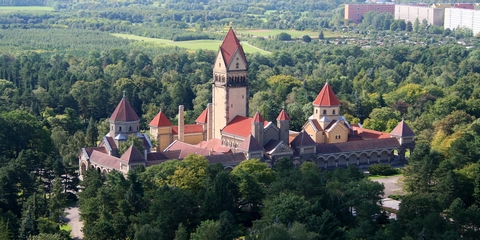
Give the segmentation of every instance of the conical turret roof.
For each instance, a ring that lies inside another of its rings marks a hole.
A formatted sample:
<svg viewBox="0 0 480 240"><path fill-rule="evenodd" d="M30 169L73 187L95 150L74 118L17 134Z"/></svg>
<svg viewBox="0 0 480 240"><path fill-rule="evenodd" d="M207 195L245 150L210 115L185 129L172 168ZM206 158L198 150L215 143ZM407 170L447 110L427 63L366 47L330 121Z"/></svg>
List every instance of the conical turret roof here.
<svg viewBox="0 0 480 240"><path fill-rule="evenodd" d="M165 127L172 126L172 124L161 110L149 124L150 126L157 127Z"/></svg>
<svg viewBox="0 0 480 240"><path fill-rule="evenodd" d="M313 103L313 105L318 106L330 107L331 106L340 106L340 102L331 88L328 83L326 83L318 95Z"/></svg>
<svg viewBox="0 0 480 240"><path fill-rule="evenodd" d="M277 120L280 120L285 121L290 120L290 119L287 113L283 108L282 110L279 115L278 114Z"/></svg>
<svg viewBox="0 0 480 240"><path fill-rule="evenodd" d="M129 122L138 121L140 120L138 116L131 105L130 104L125 97L123 97L117 106L110 118L111 121L118 121Z"/></svg>
<svg viewBox="0 0 480 240"><path fill-rule="evenodd" d="M257 111L253 118L253 122L257 123L259 122L263 122L265 121L259 112Z"/></svg>
<svg viewBox="0 0 480 240"><path fill-rule="evenodd" d="M140 162L144 162L145 160L145 159L141 153L135 148L133 144L127 149L127 150L121 157L122 160L128 163Z"/></svg>
<svg viewBox="0 0 480 240"><path fill-rule="evenodd" d="M411 129L405 122L403 119L390 133L391 135L401 137L415 136L415 134Z"/></svg>

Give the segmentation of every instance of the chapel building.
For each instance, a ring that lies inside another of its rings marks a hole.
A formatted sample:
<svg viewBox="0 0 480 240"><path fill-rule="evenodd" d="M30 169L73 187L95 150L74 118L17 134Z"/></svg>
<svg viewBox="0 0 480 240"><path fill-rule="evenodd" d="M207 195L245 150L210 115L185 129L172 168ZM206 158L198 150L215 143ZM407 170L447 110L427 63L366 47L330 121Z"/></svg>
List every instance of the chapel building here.
<svg viewBox="0 0 480 240"><path fill-rule="evenodd" d="M300 132L290 131L290 118L283 108L274 122L266 121L258 111L253 117L248 116L249 95L248 72L248 63L242 47L231 27L220 47L213 67L212 90L212 101L198 117L195 124L184 124L184 107L180 104L177 126L173 125L165 114L160 111L149 124L151 139L157 144L153 146L147 135L139 130L139 118L125 97L123 97L110 118L110 131L102 139L98 147L82 148L79 159L81 175L88 168L94 168L103 173L115 170L125 173L139 165L149 166L162 163L170 159L182 159L191 154L204 155L210 163L222 163L226 169L231 169L246 159L258 158L272 166L281 158L286 157L292 160L296 166L306 161L315 162L319 168L331 168L348 166L349 164L360 165L404 160L406 151L414 149L414 133L403 120L398 125L391 133L386 133L365 129L359 124L350 124L340 113L341 104L329 84L325 84L312 104L312 115L307 119ZM128 135L135 135L143 141L145 150L141 153L133 145L120 155L119 148L120 144L128 139Z"/></svg>

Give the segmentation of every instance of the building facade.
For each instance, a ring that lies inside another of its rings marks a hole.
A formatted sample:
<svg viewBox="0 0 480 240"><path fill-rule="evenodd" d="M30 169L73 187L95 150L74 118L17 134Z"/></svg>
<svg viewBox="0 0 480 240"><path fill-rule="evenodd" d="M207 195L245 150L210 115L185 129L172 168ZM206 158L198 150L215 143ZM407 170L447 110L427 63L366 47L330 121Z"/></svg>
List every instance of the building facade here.
<svg viewBox="0 0 480 240"><path fill-rule="evenodd" d="M448 28L452 30L459 28L467 28L472 30L474 36L480 33L480 10L476 10L459 8L449 8L445 10L444 23L444 29Z"/></svg>
<svg viewBox="0 0 480 240"><path fill-rule="evenodd" d="M394 15L395 11L395 5L393 4L347 4L345 5L344 16L346 22L351 22L357 24L361 23L362 20L364 15L368 12L386 12L391 14Z"/></svg>
<svg viewBox="0 0 480 240"><path fill-rule="evenodd" d="M394 16L395 19L405 20L405 23L409 21L413 23L418 19L420 23L424 20L427 20L428 24L438 26L442 26L444 21L444 8L433 8L426 6L404 5L395 5L395 9Z"/></svg>

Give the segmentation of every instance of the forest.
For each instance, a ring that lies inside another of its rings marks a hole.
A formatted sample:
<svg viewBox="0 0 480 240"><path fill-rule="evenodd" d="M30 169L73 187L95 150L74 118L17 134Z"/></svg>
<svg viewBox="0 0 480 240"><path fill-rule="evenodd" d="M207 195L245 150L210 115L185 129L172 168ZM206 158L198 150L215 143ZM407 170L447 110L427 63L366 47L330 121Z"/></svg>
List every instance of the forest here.
<svg viewBox="0 0 480 240"><path fill-rule="evenodd" d="M69 232L63 228L64 207L78 201L83 222L85 239L231 239L243 236L250 239L477 239L480 224L480 121L480 53L478 39L462 30L453 31L417 23L394 21L391 15L371 14L358 26L344 26L342 4L349 1L307 1L303 3L274 1L248 1L238 4L234 1L63 1L13 1L20 5L49 5L54 11L0 12L0 142L0 239L70 239ZM366 128L389 132L404 118L416 135L416 147L403 171L405 193L396 219L388 219L386 209L379 205L384 186L367 179L362 170L354 166L333 171L320 171L310 162L295 169L289 159L283 159L271 169L259 160L244 161L231 172L223 172L221 165L209 165L203 157L192 155L181 161L172 160L153 167L136 169L125 176L115 172L104 176L89 171L80 183L78 176L78 152L81 147L95 146L109 128L107 120L124 92L141 120L141 130L148 132L148 123L161 110L175 123L179 104L186 106L186 122L192 123L211 100L212 65L217 52L168 47L114 37L110 33L122 33L166 39L222 39L231 21L235 29L262 29L307 30L319 32L319 37L284 40L287 33L265 38L239 34L241 40L272 53L248 53L251 115L258 110L266 120L273 122L283 107L291 117L291 130L299 131L313 110L311 103L327 80L341 101L341 113L352 123L360 123ZM336 39L322 36L324 32L349 33L353 37ZM8 1L0 1L0 5L13 5Z"/></svg>

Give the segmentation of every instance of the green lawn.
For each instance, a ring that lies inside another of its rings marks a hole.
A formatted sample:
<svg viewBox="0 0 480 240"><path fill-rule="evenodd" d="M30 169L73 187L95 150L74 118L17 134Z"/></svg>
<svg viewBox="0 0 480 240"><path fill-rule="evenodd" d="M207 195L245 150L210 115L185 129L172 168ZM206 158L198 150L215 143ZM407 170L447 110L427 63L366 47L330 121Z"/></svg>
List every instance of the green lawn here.
<svg viewBox="0 0 480 240"><path fill-rule="evenodd" d="M53 11L54 9L50 7L46 6L0 6L0 13L10 12L27 11Z"/></svg>
<svg viewBox="0 0 480 240"><path fill-rule="evenodd" d="M127 34L111 34L114 36L133 40L140 41L149 42L157 44L160 46L168 47L169 46L175 46L194 50L199 49L211 50L216 51L218 50L220 45L221 45L221 41L217 40L205 40L183 41L175 41L163 39L151 38ZM268 52L261 49L258 49L246 44L242 44L244 51L248 53L252 53L259 52L257 53L267 54Z"/></svg>

